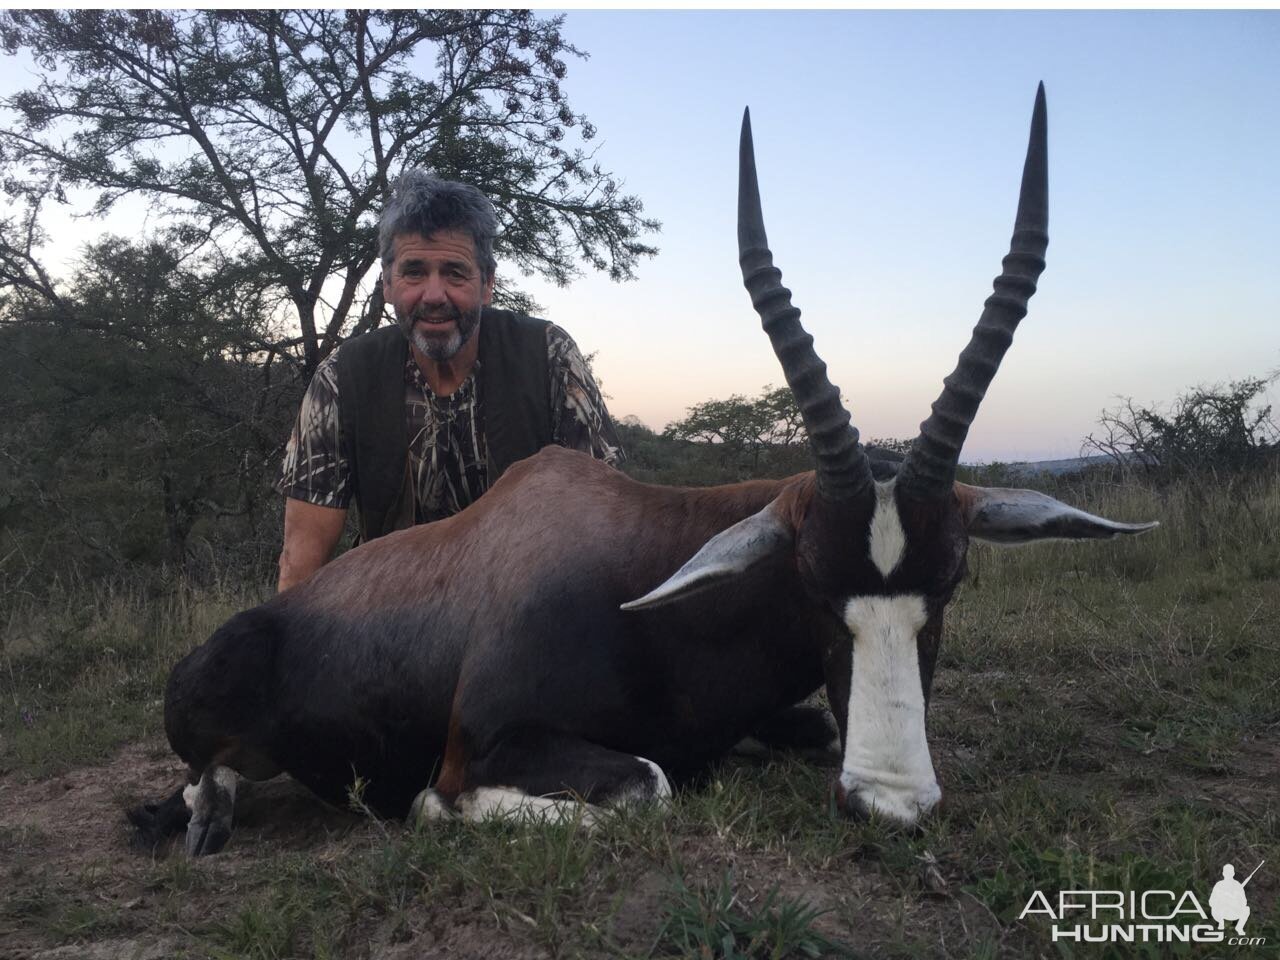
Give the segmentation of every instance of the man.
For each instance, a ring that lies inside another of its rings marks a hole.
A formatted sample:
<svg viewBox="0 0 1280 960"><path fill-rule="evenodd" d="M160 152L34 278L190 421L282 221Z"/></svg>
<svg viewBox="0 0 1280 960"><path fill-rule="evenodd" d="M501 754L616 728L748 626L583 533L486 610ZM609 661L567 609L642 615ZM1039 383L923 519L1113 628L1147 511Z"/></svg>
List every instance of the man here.
<svg viewBox="0 0 1280 960"><path fill-rule="evenodd" d="M356 501L362 540L457 513L478 498L510 464L552 443L578 449L615 466L624 457L600 392L572 338L554 324L490 307L494 283L493 241L499 228L491 203L474 187L437 178L421 170L408 170L399 179L378 227L384 292L398 323L346 342L320 364L307 391L287 447L278 489L287 497L278 589L284 590L307 577L330 559L343 530L348 504Z"/></svg>

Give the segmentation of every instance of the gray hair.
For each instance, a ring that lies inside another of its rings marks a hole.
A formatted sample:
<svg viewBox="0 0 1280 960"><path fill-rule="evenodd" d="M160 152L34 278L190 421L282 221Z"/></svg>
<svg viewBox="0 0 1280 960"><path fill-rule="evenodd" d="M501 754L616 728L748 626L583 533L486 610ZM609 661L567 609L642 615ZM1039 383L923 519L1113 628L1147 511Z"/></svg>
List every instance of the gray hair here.
<svg viewBox="0 0 1280 960"><path fill-rule="evenodd" d="M379 224L379 248L384 269L390 266L394 256L394 241L397 236L414 233L427 237L441 230L460 230L470 234L474 243L477 264L484 282L493 277L496 264L493 253L493 242L498 232L497 218L492 204L477 188L467 184L441 179L422 169L406 169L395 184L391 198L382 213Z"/></svg>

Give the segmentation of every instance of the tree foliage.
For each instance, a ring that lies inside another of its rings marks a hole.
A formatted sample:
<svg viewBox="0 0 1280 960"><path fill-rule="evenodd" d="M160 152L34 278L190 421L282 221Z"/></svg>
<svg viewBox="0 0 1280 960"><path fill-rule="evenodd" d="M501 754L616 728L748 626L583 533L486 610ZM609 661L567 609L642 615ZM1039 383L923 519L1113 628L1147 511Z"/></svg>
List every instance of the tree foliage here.
<svg viewBox="0 0 1280 960"><path fill-rule="evenodd" d="M1238 473L1259 465L1280 443L1280 427L1272 417L1272 406L1261 402L1265 390L1277 377L1263 378L1254 377L1210 387L1198 387L1184 393L1166 408L1139 406L1130 397L1100 415L1099 430L1085 438L1084 449L1109 456L1120 466L1139 466L1148 471L1159 469L1174 474Z"/></svg>
<svg viewBox="0 0 1280 960"><path fill-rule="evenodd" d="M761 454L770 447L793 447L803 445L807 438L801 414L791 390L785 386L778 388L766 385L759 396L751 398L736 394L724 400L708 400L690 407L684 418L667 426L663 434L670 438L716 445L723 463L748 462L752 471L759 471Z"/></svg>
<svg viewBox="0 0 1280 960"><path fill-rule="evenodd" d="M215 290L161 246L108 237L88 247L58 306L26 302L20 320L0 325L0 404L7 414L0 424L0 582L10 591L70 570L99 575L139 563L189 566L197 540L214 550L213 526L230 521L236 525L215 549L235 549L238 562L262 562L265 536L277 540L278 523L262 521L269 481L278 469L278 452L300 394L296 380L282 375L264 383L264 362L235 352L225 318L235 318L252 331L259 306L238 300L244 290Z"/></svg>
<svg viewBox="0 0 1280 960"><path fill-rule="evenodd" d="M914 441L909 439L893 438L871 438L864 443L869 456L875 459L902 461L910 452Z"/></svg>
<svg viewBox="0 0 1280 960"><path fill-rule="evenodd" d="M596 129L565 97L566 59L584 55L562 38L560 18L542 19L522 10L267 10L209 11L25 10L0 15L0 41L8 54L29 50L44 75L37 86L2 102L16 120L0 131L3 187L15 212L0 220L0 286L38 293L56 304L61 292L39 262L41 205L65 201L69 188L91 188L100 214L130 194L146 198L166 219L169 246L201 257L206 267L239 277L257 277L290 306L301 337L274 336L271 348L299 351L306 375L346 336L376 326L384 310L376 284L361 307L362 286L376 261L375 220L398 169L416 165L480 186L495 203L504 230L496 253L519 269L566 283L581 260L619 280L631 277L639 259L654 252L643 237L658 227L586 148Z"/></svg>

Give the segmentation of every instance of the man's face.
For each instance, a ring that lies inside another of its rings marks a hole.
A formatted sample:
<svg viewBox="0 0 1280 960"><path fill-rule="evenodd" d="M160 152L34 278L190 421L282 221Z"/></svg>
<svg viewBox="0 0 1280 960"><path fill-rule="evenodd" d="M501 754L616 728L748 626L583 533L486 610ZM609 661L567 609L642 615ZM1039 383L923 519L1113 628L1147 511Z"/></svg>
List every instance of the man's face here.
<svg viewBox="0 0 1280 960"><path fill-rule="evenodd" d="M474 333L479 323L481 308L492 300L493 277L483 282L472 239L464 230L441 230L425 238L419 234L402 234L394 239L394 260L384 275L384 296L393 306L398 323L408 339L426 357L435 361L450 361Z"/></svg>

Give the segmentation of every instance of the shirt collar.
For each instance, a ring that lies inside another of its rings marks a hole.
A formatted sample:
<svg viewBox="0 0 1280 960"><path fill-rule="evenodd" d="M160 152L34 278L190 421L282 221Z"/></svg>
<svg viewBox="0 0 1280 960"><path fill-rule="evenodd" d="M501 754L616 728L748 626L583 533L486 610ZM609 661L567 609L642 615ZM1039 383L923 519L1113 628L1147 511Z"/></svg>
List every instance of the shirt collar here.
<svg viewBox="0 0 1280 960"><path fill-rule="evenodd" d="M407 358L405 368L405 380L407 384L418 389L431 401L452 404L471 399L475 391L476 376L481 367L479 357L475 362L471 371L458 389L450 396L441 398L434 394L414 357L411 351Z"/></svg>

